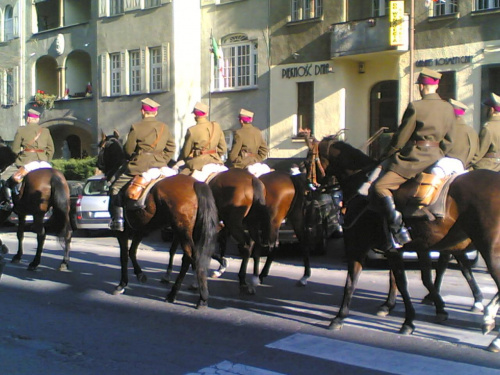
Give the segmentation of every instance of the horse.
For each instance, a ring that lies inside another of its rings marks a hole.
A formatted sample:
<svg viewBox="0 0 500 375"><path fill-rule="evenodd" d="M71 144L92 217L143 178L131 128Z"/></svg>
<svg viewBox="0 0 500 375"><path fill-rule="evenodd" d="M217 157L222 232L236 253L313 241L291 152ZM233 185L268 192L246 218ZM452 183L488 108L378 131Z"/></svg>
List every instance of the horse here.
<svg viewBox="0 0 500 375"><path fill-rule="evenodd" d="M27 270L36 270L41 261L41 257L47 233L57 235L64 251L63 259L58 270L67 270L69 266L69 257L72 234L69 215L70 207L70 196L68 184L63 174L59 170L51 168L41 168L29 172L22 181L19 195L13 195L14 206L13 211L17 214L19 219L17 228L18 250L12 259L11 263L20 263L23 253L23 242L27 215L33 215L33 230L37 235L37 244L36 255L29 265ZM0 170L4 170L15 160L16 156L9 146L2 144L0 148ZM11 212L4 211L0 216L0 220L5 220ZM52 209L52 214L48 221L44 224L44 216Z"/></svg>
<svg viewBox="0 0 500 375"><path fill-rule="evenodd" d="M426 261L430 249L449 252L464 251L472 242L483 257L492 278L500 290L500 239L497 234L497 229L500 224L500 174L486 170L477 170L457 176L452 182L447 193L445 216L432 221L411 217L404 217L414 240L403 247L401 251L414 251ZM349 306L368 251L380 245L383 221L379 213L369 207L366 197L359 195L358 190L361 184L366 181L366 173L372 170L379 163L345 142L324 138L317 146L317 157L325 175L333 175L338 179L344 194L346 213L344 220L344 238L348 263L348 272L342 305L337 315L329 324L330 329L341 329L349 311ZM405 320L400 330L401 335L414 333L414 324L415 312L409 295L406 276L400 251L389 251L387 255L392 270L391 285L395 292L394 283L400 292L405 305ZM494 320L499 307L500 293L497 293L485 310L482 327L485 334L494 328ZM429 265L422 268L422 279L436 305L437 311L444 310L444 303L432 284ZM403 207L417 188L417 183L413 180L409 180L394 194L398 208ZM500 351L500 335L489 345L488 350L496 352ZM395 302L389 297L383 307L390 312Z"/></svg>
<svg viewBox="0 0 500 375"><path fill-rule="evenodd" d="M166 301L173 303L182 284L190 264L195 271L199 286L199 299L195 308L202 308L208 305L207 269L214 249L214 241L217 228L217 211L213 195L208 186L189 176L183 175L177 175L164 178L155 184L147 194L144 208L137 208L128 206L129 198L124 198L126 229L122 232L115 232L120 248L121 280L112 293L116 295L124 293L128 283L128 258L132 261L134 272L139 282L143 283L147 281L147 277L143 272L137 260L137 248L145 235L166 225L171 227L183 250L183 255L181 269L171 290L166 297ZM107 136L103 133L99 145L99 151L97 165L110 180L119 172L120 168L126 161L125 154L117 132ZM128 240L131 235L132 240L129 248Z"/></svg>

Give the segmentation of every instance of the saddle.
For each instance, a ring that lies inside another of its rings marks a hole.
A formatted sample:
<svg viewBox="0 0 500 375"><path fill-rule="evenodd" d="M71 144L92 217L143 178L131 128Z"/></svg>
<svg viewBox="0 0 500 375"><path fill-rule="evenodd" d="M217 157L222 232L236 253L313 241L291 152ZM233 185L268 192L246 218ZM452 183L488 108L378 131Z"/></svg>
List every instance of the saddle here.
<svg viewBox="0 0 500 375"><path fill-rule="evenodd" d="M177 174L176 170L166 167L160 168L152 168L140 175L135 175L126 191L125 195L128 199L127 205L127 209L141 209L145 207L145 198L149 192L156 183L164 178L172 176Z"/></svg>

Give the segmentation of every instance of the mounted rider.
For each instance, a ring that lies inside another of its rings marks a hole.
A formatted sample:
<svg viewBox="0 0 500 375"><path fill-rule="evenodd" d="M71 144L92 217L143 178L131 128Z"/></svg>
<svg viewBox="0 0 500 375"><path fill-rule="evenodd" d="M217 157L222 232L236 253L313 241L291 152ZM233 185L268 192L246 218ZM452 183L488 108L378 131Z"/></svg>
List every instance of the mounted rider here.
<svg viewBox="0 0 500 375"><path fill-rule="evenodd" d="M235 168L247 168L251 173L260 175L269 172L270 168L261 162L267 158L269 150L268 146L262 135L261 130L252 125L254 113L245 109L241 109L238 116L241 128L235 131L233 135L233 141L231 150L228 159L228 163Z"/></svg>
<svg viewBox="0 0 500 375"><path fill-rule="evenodd" d="M391 248L398 248L411 241L410 235L403 223L402 214L396 210L393 194L401 185L426 169L445 156L450 150L454 139L455 115L451 104L441 99L437 92L441 74L424 67L419 76L417 82L422 99L409 104L403 116L401 124L393 136L384 156L388 158L386 162L385 173L375 181L374 186L375 196L382 206L383 212L390 230Z"/></svg>
<svg viewBox="0 0 500 375"><path fill-rule="evenodd" d="M124 231L123 202L121 190L134 179L141 179L141 175L146 172L151 168L161 168L166 166L171 159L175 152L175 141L171 134L168 125L156 119L160 105L148 97L141 101L141 108L142 120L132 125L125 144L123 147L128 162L124 169L122 174L117 177L110 187L110 193L109 210L112 220L110 224L110 230Z"/></svg>
<svg viewBox="0 0 500 375"><path fill-rule="evenodd" d="M40 117L40 113L33 109L29 109L27 114L26 125L19 128L16 133L12 145L12 151L18 155L16 161L5 170L1 175L1 180L6 181L3 185L3 192L6 200L0 207L3 210L9 211L13 209L12 190L24 177L28 172L39 167L49 167L51 165L47 163L51 161L54 153L54 144L49 129L39 125Z"/></svg>
<svg viewBox="0 0 500 375"><path fill-rule="evenodd" d="M178 168L184 166L180 173L190 175L199 180L205 181L210 172L216 172L228 169L224 166L223 157L226 153L227 147L223 131L217 122L208 120L209 106L198 101L194 107L193 112L196 123L187 130L185 137L184 144L180 153L178 162L174 168Z"/></svg>
<svg viewBox="0 0 500 375"><path fill-rule="evenodd" d="M500 96L499 96L491 92L491 98L482 103L488 107L488 121L483 126L479 135L479 141L478 160L474 168L477 169L488 169L494 171L500 171Z"/></svg>

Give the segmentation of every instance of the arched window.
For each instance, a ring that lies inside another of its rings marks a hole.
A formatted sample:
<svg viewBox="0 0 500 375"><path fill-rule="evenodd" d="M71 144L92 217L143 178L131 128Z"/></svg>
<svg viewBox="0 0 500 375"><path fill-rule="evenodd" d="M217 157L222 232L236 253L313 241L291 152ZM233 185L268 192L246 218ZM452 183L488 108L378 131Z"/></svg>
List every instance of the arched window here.
<svg viewBox="0 0 500 375"><path fill-rule="evenodd" d="M53 57L49 56L42 56L36 63L36 90L40 90L50 95L58 95L58 65L56 61Z"/></svg>
<svg viewBox="0 0 500 375"><path fill-rule="evenodd" d="M14 38L14 16L13 18L14 13L13 9L11 6L7 6L5 10L4 19L4 40L6 41L10 40Z"/></svg>
<svg viewBox="0 0 500 375"><path fill-rule="evenodd" d="M84 51L77 50L70 53L67 58L65 66L66 88L69 97L85 97L87 92L87 86L91 80L91 59L89 54Z"/></svg>

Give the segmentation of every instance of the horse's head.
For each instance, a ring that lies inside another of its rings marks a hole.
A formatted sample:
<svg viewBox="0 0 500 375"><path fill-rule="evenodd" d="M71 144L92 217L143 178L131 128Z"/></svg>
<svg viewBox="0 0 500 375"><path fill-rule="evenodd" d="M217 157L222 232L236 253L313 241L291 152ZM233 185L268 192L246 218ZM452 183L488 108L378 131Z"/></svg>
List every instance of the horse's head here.
<svg viewBox="0 0 500 375"><path fill-rule="evenodd" d="M108 178L116 172L126 159L125 153L122 145L120 141L118 132L115 130L112 135L107 135L103 132L101 132L101 141L99 142L98 149L99 151L97 159L97 166Z"/></svg>
<svg viewBox="0 0 500 375"><path fill-rule="evenodd" d="M8 145L4 144L2 139L0 143L0 172L2 172L9 166L14 163L17 157L17 156Z"/></svg>

